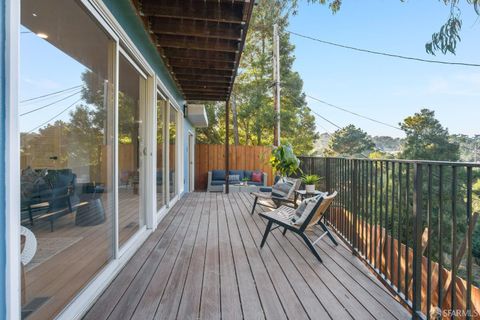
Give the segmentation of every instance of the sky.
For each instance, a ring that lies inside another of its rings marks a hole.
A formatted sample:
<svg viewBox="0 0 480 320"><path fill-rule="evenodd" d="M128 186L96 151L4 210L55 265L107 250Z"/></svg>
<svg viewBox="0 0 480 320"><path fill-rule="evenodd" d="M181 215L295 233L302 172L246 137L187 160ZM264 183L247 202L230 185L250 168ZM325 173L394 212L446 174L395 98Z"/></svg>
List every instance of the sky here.
<svg viewBox="0 0 480 320"><path fill-rule="evenodd" d="M436 118L453 134L480 134L480 68L424 63L373 55L330 46L291 34L291 41L296 47L294 69L299 72L304 82L304 90L306 94L358 113L396 126L406 117L424 108L435 110ZM288 30L323 40L366 49L426 59L480 64L480 19L471 6L462 0L460 6L463 23L461 33L462 40L457 46L456 55L438 53L434 56L425 53L425 44L448 18L450 9L442 1L430 0L404 2L391 0L345 0L340 10L335 15L325 6L301 1L297 15L291 17ZM351 115L306 98L311 108L341 127L352 124L360 127L371 135L387 135L395 137L404 137L402 131ZM334 132L336 127L317 116L317 127L320 132Z"/></svg>

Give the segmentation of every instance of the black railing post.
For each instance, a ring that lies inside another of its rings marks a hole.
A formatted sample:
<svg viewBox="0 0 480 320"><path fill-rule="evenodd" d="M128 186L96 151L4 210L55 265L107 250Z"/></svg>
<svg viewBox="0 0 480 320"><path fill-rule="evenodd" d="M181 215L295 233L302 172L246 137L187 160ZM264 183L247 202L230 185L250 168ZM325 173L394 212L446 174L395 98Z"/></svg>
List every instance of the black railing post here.
<svg viewBox="0 0 480 320"><path fill-rule="evenodd" d="M352 181L352 191L351 189L352 197L352 227L351 238L352 244L354 251L358 251L357 244L357 226L358 202L357 204L358 196L357 198L358 190L358 162L357 160L353 160Z"/></svg>
<svg viewBox="0 0 480 320"><path fill-rule="evenodd" d="M421 306L422 294L422 250L421 246L422 238L423 221L422 216L422 202L423 168L421 163L415 163L414 168L413 212L413 256L413 274L412 278L413 282L413 299L412 303L413 319L421 319L422 317Z"/></svg>
<svg viewBox="0 0 480 320"><path fill-rule="evenodd" d="M330 187L331 181L330 163L330 158L325 158L325 175L324 173L325 179L325 187L327 192L331 192L331 185Z"/></svg>

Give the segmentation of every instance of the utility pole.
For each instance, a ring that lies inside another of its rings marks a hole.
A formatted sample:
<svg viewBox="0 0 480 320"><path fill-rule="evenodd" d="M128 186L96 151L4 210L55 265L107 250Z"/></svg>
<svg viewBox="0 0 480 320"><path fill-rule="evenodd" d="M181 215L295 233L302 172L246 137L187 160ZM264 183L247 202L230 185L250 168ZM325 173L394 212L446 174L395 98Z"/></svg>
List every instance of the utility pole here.
<svg viewBox="0 0 480 320"><path fill-rule="evenodd" d="M239 145L239 140L238 121L237 116L236 101L235 96L232 92L231 99L232 115L233 127L234 139L234 143L236 146Z"/></svg>
<svg viewBox="0 0 480 320"><path fill-rule="evenodd" d="M273 36L273 67L274 89L274 105L275 115L274 138L274 143L273 141L274 146L280 146L280 65L279 42L278 25L274 23Z"/></svg>

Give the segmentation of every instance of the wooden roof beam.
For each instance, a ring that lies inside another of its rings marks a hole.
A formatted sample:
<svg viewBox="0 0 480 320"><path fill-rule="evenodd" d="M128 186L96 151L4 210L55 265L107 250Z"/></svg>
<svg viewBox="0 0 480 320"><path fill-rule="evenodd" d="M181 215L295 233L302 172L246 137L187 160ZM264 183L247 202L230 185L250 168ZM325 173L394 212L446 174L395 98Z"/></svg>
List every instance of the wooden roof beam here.
<svg viewBox="0 0 480 320"><path fill-rule="evenodd" d="M163 0L164 1L150 0L143 0L142 2L141 11L143 15L153 17L174 18L185 19L202 20L216 22L222 22L244 24L244 3L232 2L219 2L189 1Z"/></svg>
<svg viewBox="0 0 480 320"><path fill-rule="evenodd" d="M214 76L227 78L231 78L233 75L233 70L216 70L208 69L196 68L176 67L172 67L173 71L178 75L185 75L198 76L202 75L209 76Z"/></svg>
<svg viewBox="0 0 480 320"><path fill-rule="evenodd" d="M191 36L209 38L219 38L229 40L235 40L240 41L241 39L242 29L240 25L226 23L195 20L175 19L168 19L153 17L149 18L151 31L157 34L163 34L181 36Z"/></svg>
<svg viewBox="0 0 480 320"><path fill-rule="evenodd" d="M192 49L184 50L186 49L172 48L163 48L164 54L167 56L171 57L188 59L197 60L208 60L217 61L234 62L236 58L237 53L217 51L213 51Z"/></svg>
<svg viewBox="0 0 480 320"><path fill-rule="evenodd" d="M158 46L164 48L194 49L213 51L228 52L237 53L239 45L239 41L228 40L218 39L202 38L181 36L167 35L157 35Z"/></svg>
<svg viewBox="0 0 480 320"><path fill-rule="evenodd" d="M170 66L174 67L197 68L205 69L220 70L228 70L233 71L234 67L234 62L220 62L204 60L191 60L187 59L169 58L168 61Z"/></svg>

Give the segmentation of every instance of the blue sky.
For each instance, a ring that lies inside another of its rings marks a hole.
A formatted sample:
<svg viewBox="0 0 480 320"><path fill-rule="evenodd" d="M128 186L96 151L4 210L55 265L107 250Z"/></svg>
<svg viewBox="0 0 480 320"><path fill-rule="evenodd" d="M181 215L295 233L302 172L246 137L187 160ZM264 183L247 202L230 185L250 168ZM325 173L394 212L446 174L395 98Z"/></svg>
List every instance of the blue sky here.
<svg viewBox="0 0 480 320"><path fill-rule="evenodd" d="M408 61L373 55L333 47L291 35L291 41L296 45L294 69L299 72L304 82L304 91L309 95L379 120L396 125L406 117L425 107L435 110L437 118L451 133L480 134L480 68L440 65ZM302 2L297 15L291 18L289 30L324 40L372 50L422 58L475 63L480 64L480 21L472 7L461 1L463 24L461 34L462 40L458 45L456 56L438 53L436 57L425 53L424 45L448 18L449 8L440 1L430 0L408 2L369 0L356 1L350 0L343 3L340 11L334 16L327 6ZM401 131L377 124L307 99L310 107L340 126L344 126L353 123L373 135L404 136ZM323 120L317 118L317 130L333 132L336 128Z"/></svg>

